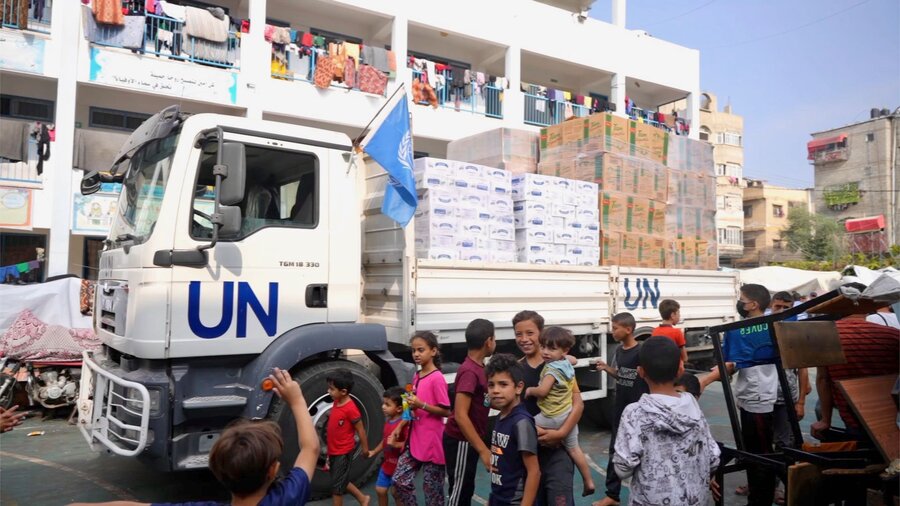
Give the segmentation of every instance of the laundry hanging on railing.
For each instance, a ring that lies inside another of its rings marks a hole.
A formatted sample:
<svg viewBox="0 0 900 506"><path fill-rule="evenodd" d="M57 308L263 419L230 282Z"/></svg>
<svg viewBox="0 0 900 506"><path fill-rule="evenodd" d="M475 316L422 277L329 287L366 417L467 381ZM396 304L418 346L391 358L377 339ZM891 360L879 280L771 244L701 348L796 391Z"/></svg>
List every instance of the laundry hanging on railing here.
<svg viewBox="0 0 900 506"><path fill-rule="evenodd" d="M12 283L18 281L26 274L41 267L42 260L33 260L31 261L18 263L4 266L0 266L0 284Z"/></svg>
<svg viewBox="0 0 900 506"><path fill-rule="evenodd" d="M85 37L90 42L107 46L120 47L131 49L142 49L144 45L144 37L146 20L145 16L124 16L121 24L114 25L101 23L95 16L83 15L83 24Z"/></svg>
<svg viewBox="0 0 900 506"><path fill-rule="evenodd" d="M29 142L29 138L32 122L23 121L0 117L0 157L15 162L28 162Z"/></svg>
<svg viewBox="0 0 900 506"><path fill-rule="evenodd" d="M123 10L123 5L121 0L92 0L92 13L97 23L108 25L125 25L125 16Z"/></svg>

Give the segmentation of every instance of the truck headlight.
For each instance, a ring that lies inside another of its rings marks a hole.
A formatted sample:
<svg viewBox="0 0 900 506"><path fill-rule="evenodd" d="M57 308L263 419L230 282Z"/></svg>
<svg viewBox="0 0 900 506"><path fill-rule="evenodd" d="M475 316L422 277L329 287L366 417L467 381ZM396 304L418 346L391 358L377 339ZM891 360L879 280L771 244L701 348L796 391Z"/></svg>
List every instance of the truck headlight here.
<svg viewBox="0 0 900 506"><path fill-rule="evenodd" d="M136 412L140 412L142 409L141 403L142 399L139 390L132 388L127 388L125 391L126 400L125 405L127 408ZM159 414L162 394L161 390L153 388L154 389L148 389L149 397L149 405L150 415L154 416Z"/></svg>

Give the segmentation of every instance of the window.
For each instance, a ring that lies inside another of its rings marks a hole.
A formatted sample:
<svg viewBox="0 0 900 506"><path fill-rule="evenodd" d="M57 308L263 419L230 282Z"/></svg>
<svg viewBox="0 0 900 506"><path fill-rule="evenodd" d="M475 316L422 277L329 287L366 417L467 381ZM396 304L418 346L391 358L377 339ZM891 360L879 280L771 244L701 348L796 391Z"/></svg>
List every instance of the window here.
<svg viewBox="0 0 900 506"><path fill-rule="evenodd" d="M729 195L730 196L725 196L724 209L735 211L742 211L742 203L743 201L741 197Z"/></svg>
<svg viewBox="0 0 900 506"><path fill-rule="evenodd" d="M739 246L744 243L743 232L740 228L735 227L719 228L718 231L718 242L721 244L726 245Z"/></svg>
<svg viewBox="0 0 900 506"><path fill-rule="evenodd" d="M312 154L251 145L246 145L247 176L244 200L239 205L242 212L242 225L240 233L234 240L240 240L263 228L278 227L315 228L318 224L318 159ZM213 212L215 179L212 173L216 158L215 147L211 152L207 149L203 154L197 182L197 191L193 206L195 211L208 215ZM204 240L212 237L212 224L199 214L194 214L191 234L193 238Z"/></svg>
<svg viewBox="0 0 900 506"><path fill-rule="evenodd" d="M701 126L699 133L699 139L705 141L709 141L710 139L711 133L710 129L704 126Z"/></svg>
<svg viewBox="0 0 900 506"><path fill-rule="evenodd" d="M743 207L744 217L747 218L751 218L753 214L752 212L753 210L752 206L748 205Z"/></svg>
<svg viewBox="0 0 900 506"><path fill-rule="evenodd" d="M152 115L149 114L92 107L89 110L89 126L93 128L101 128L130 131L134 131L142 123Z"/></svg>
<svg viewBox="0 0 900 506"><path fill-rule="evenodd" d="M707 93L706 95L705 93L701 95L700 105L700 109L703 110L710 110L711 102L712 102L711 98Z"/></svg>
<svg viewBox="0 0 900 506"><path fill-rule="evenodd" d="M50 123L54 122L54 101L7 95L0 95L0 116L5 117L20 119L41 121Z"/></svg>
<svg viewBox="0 0 900 506"><path fill-rule="evenodd" d="M716 199L716 205L717 209L721 209L724 210L726 205L725 203L726 201L725 196L717 196Z"/></svg>
<svg viewBox="0 0 900 506"><path fill-rule="evenodd" d="M716 144L723 144L735 146L742 146L742 137L740 134L732 132L720 132L716 134Z"/></svg>
<svg viewBox="0 0 900 506"><path fill-rule="evenodd" d="M784 211L784 207L781 205L774 205L772 206L773 212L773 216L777 218L783 218L785 215Z"/></svg>
<svg viewBox="0 0 900 506"><path fill-rule="evenodd" d="M755 249L756 246L755 241L755 237L749 237L745 236L743 241L743 245L745 249L751 249L749 250Z"/></svg>
<svg viewBox="0 0 900 506"><path fill-rule="evenodd" d="M873 142L875 141L875 137L874 133L867 133L866 136L866 142Z"/></svg>
<svg viewBox="0 0 900 506"><path fill-rule="evenodd" d="M773 249L776 250L782 250L783 248L783 240L779 239L774 239L772 245Z"/></svg>

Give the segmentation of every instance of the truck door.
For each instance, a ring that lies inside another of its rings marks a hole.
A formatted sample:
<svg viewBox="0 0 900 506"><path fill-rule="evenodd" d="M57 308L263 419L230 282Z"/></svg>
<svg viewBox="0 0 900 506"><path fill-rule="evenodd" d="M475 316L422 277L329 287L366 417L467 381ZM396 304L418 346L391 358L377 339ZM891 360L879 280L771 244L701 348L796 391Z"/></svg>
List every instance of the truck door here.
<svg viewBox="0 0 900 506"><path fill-rule="evenodd" d="M209 265L199 268L173 266L172 299L170 314L169 357L259 353L278 336L295 327L326 321L329 250L327 200L329 181L329 149L257 136L225 133L226 140L243 142L246 149L246 186L244 199L239 205L242 212L242 226L238 236L222 240L208 251ZM215 146L194 148L182 195L175 244L176 249L194 248L210 242L213 227L203 215L211 215L213 211Z"/></svg>

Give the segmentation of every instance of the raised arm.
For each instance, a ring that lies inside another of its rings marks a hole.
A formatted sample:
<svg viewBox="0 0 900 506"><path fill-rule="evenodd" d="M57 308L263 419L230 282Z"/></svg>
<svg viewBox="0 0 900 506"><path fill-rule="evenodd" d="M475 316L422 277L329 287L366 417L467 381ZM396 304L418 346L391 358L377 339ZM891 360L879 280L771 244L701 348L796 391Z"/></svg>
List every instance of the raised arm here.
<svg viewBox="0 0 900 506"><path fill-rule="evenodd" d="M318 436L309 413L308 407L300 386L290 375L287 371L276 368L270 378L274 384L273 391L285 402L289 405L294 418L298 434L298 440L301 448L293 466L302 468L311 482L315 469L316 463L320 453L320 445Z"/></svg>

